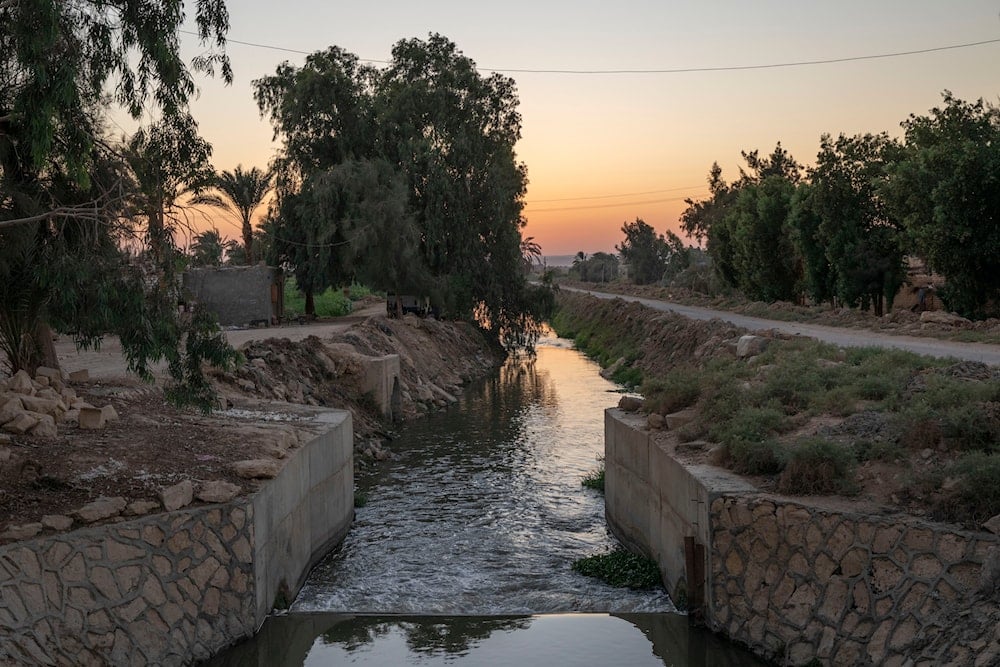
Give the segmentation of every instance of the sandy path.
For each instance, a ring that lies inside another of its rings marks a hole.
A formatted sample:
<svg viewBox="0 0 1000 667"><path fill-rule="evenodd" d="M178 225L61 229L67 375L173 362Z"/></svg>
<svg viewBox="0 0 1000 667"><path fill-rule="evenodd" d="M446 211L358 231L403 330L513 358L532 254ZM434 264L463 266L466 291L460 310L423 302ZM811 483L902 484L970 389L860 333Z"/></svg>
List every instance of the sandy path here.
<svg viewBox="0 0 1000 667"><path fill-rule="evenodd" d="M344 330L368 317L385 313L385 306L379 302L365 307L347 316L306 324L291 324L269 327L225 331L226 338L237 349L246 342L271 338L286 338L296 342L312 335L322 338ZM128 375L119 339L115 336L106 336L98 350L78 351L70 337L62 335L56 343L56 352L62 368L68 372L87 369L91 379L117 378ZM161 375L166 374L166 363L154 365L154 374Z"/></svg>

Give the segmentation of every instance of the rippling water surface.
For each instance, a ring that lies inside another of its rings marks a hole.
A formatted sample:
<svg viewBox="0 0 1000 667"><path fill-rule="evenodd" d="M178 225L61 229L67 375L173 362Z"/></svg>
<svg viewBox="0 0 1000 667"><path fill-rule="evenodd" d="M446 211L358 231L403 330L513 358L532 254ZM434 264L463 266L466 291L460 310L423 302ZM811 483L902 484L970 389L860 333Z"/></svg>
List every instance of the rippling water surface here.
<svg viewBox="0 0 1000 667"><path fill-rule="evenodd" d="M639 592L613 588L571 571L573 560L614 547L605 525L602 495L581 486L581 478L598 465L597 457L603 450L603 409L617 404L616 386L598 376L596 365L560 339L546 339L539 344L537 359L509 361L497 377L470 388L458 406L406 425L390 447L397 458L358 478L358 488L368 496L342 546L315 569L293 606L293 611L413 614L523 614L585 611L615 612L672 611L674 606L663 591Z"/></svg>

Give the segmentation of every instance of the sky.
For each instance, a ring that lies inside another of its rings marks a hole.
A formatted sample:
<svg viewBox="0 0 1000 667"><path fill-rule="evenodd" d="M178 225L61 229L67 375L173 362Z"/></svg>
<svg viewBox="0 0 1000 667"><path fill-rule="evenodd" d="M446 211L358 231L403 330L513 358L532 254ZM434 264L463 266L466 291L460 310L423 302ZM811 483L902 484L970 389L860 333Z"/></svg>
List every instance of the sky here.
<svg viewBox="0 0 1000 667"><path fill-rule="evenodd" d="M535 238L546 256L611 250L622 240L621 224L640 218L660 232L677 231L685 197L702 198L707 195L706 176L713 162L719 162L726 180L736 179L743 149L769 153L778 141L802 164L813 163L822 133L902 132L898 124L910 114L925 114L939 103L946 88L962 99L1000 102L1000 42L912 55L823 64L716 71L601 73L506 72L517 81L523 135L515 150L529 172L523 235ZM218 80L199 78L200 95L191 107L205 138L213 144L215 168L265 167L278 148L269 123L261 119L252 97L252 80L271 74L283 60L301 66L306 54L335 44L365 59L386 61L395 42L436 32L449 38L482 69L603 71L737 68L916 51L1000 39L1000 0L865 0L815 1L790 0L548 1L485 3L453 0L356 2L230 0L229 53L236 78L228 88ZM201 51L194 36L182 34L182 51L189 57ZM238 237L236 220L215 221L224 236Z"/></svg>

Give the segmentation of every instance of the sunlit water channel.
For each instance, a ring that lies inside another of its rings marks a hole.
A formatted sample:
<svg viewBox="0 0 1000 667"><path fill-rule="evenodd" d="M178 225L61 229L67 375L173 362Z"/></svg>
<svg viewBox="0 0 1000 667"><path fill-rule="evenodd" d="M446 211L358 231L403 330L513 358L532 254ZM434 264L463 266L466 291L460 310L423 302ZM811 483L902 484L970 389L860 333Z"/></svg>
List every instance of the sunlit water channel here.
<svg viewBox="0 0 1000 667"><path fill-rule="evenodd" d="M595 660L609 641L622 652L638 651L647 661L615 661L610 664L699 664L707 654L714 656L709 664L756 664L753 659L699 631L690 631L663 590L635 591L611 587L571 571L574 559L611 550L617 544L606 528L602 495L581 485L582 478L597 467L603 448L603 410L618 403L617 386L599 377L597 366L561 339L542 339L535 360L510 360L496 376L469 388L458 405L405 426L391 445L394 459L357 477L358 491L367 498L343 544L315 568L288 614L269 620L256 639L218 664L452 664L461 657L461 664L609 664ZM698 659L687 659L692 640L697 646ZM537 661L554 650L562 659ZM306 648L290 649L299 634Z"/></svg>

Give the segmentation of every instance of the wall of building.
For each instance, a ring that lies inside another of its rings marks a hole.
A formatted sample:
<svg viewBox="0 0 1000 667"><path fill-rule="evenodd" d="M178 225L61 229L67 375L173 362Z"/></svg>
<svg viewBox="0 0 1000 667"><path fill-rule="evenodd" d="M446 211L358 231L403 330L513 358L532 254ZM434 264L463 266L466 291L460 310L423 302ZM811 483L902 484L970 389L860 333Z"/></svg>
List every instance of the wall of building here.
<svg viewBox="0 0 1000 667"><path fill-rule="evenodd" d="M204 306L216 315L221 326L243 326L262 321L267 325L282 316L282 282L280 269L260 265L235 267L206 267L189 269L184 274L183 281L185 290L196 303Z"/></svg>
<svg viewBox="0 0 1000 667"><path fill-rule="evenodd" d="M312 565L345 536L353 516L353 447L350 414L338 411L319 414L321 433L294 453L281 473L254 494L229 503L191 508L0 546L0 664L111 665L179 665L205 659L259 629L279 588L294 596Z"/></svg>
<svg viewBox="0 0 1000 667"><path fill-rule="evenodd" d="M902 664L934 639L938 653L927 658L934 662L956 647L971 659L1000 660L1000 629L984 624L985 637L958 636L963 627L954 620L985 587L986 563L1000 560L1000 541L990 533L962 531L954 526L901 515L867 514L846 503L830 505L763 494L745 482L709 466L683 466L649 435L643 419L615 410L606 411L606 501L609 526L623 542L657 560L671 595L698 598L689 573L704 568L702 617L711 628L750 646L758 654L788 664L802 665L816 658L823 664ZM703 547L702 561L693 564L684 538Z"/></svg>

